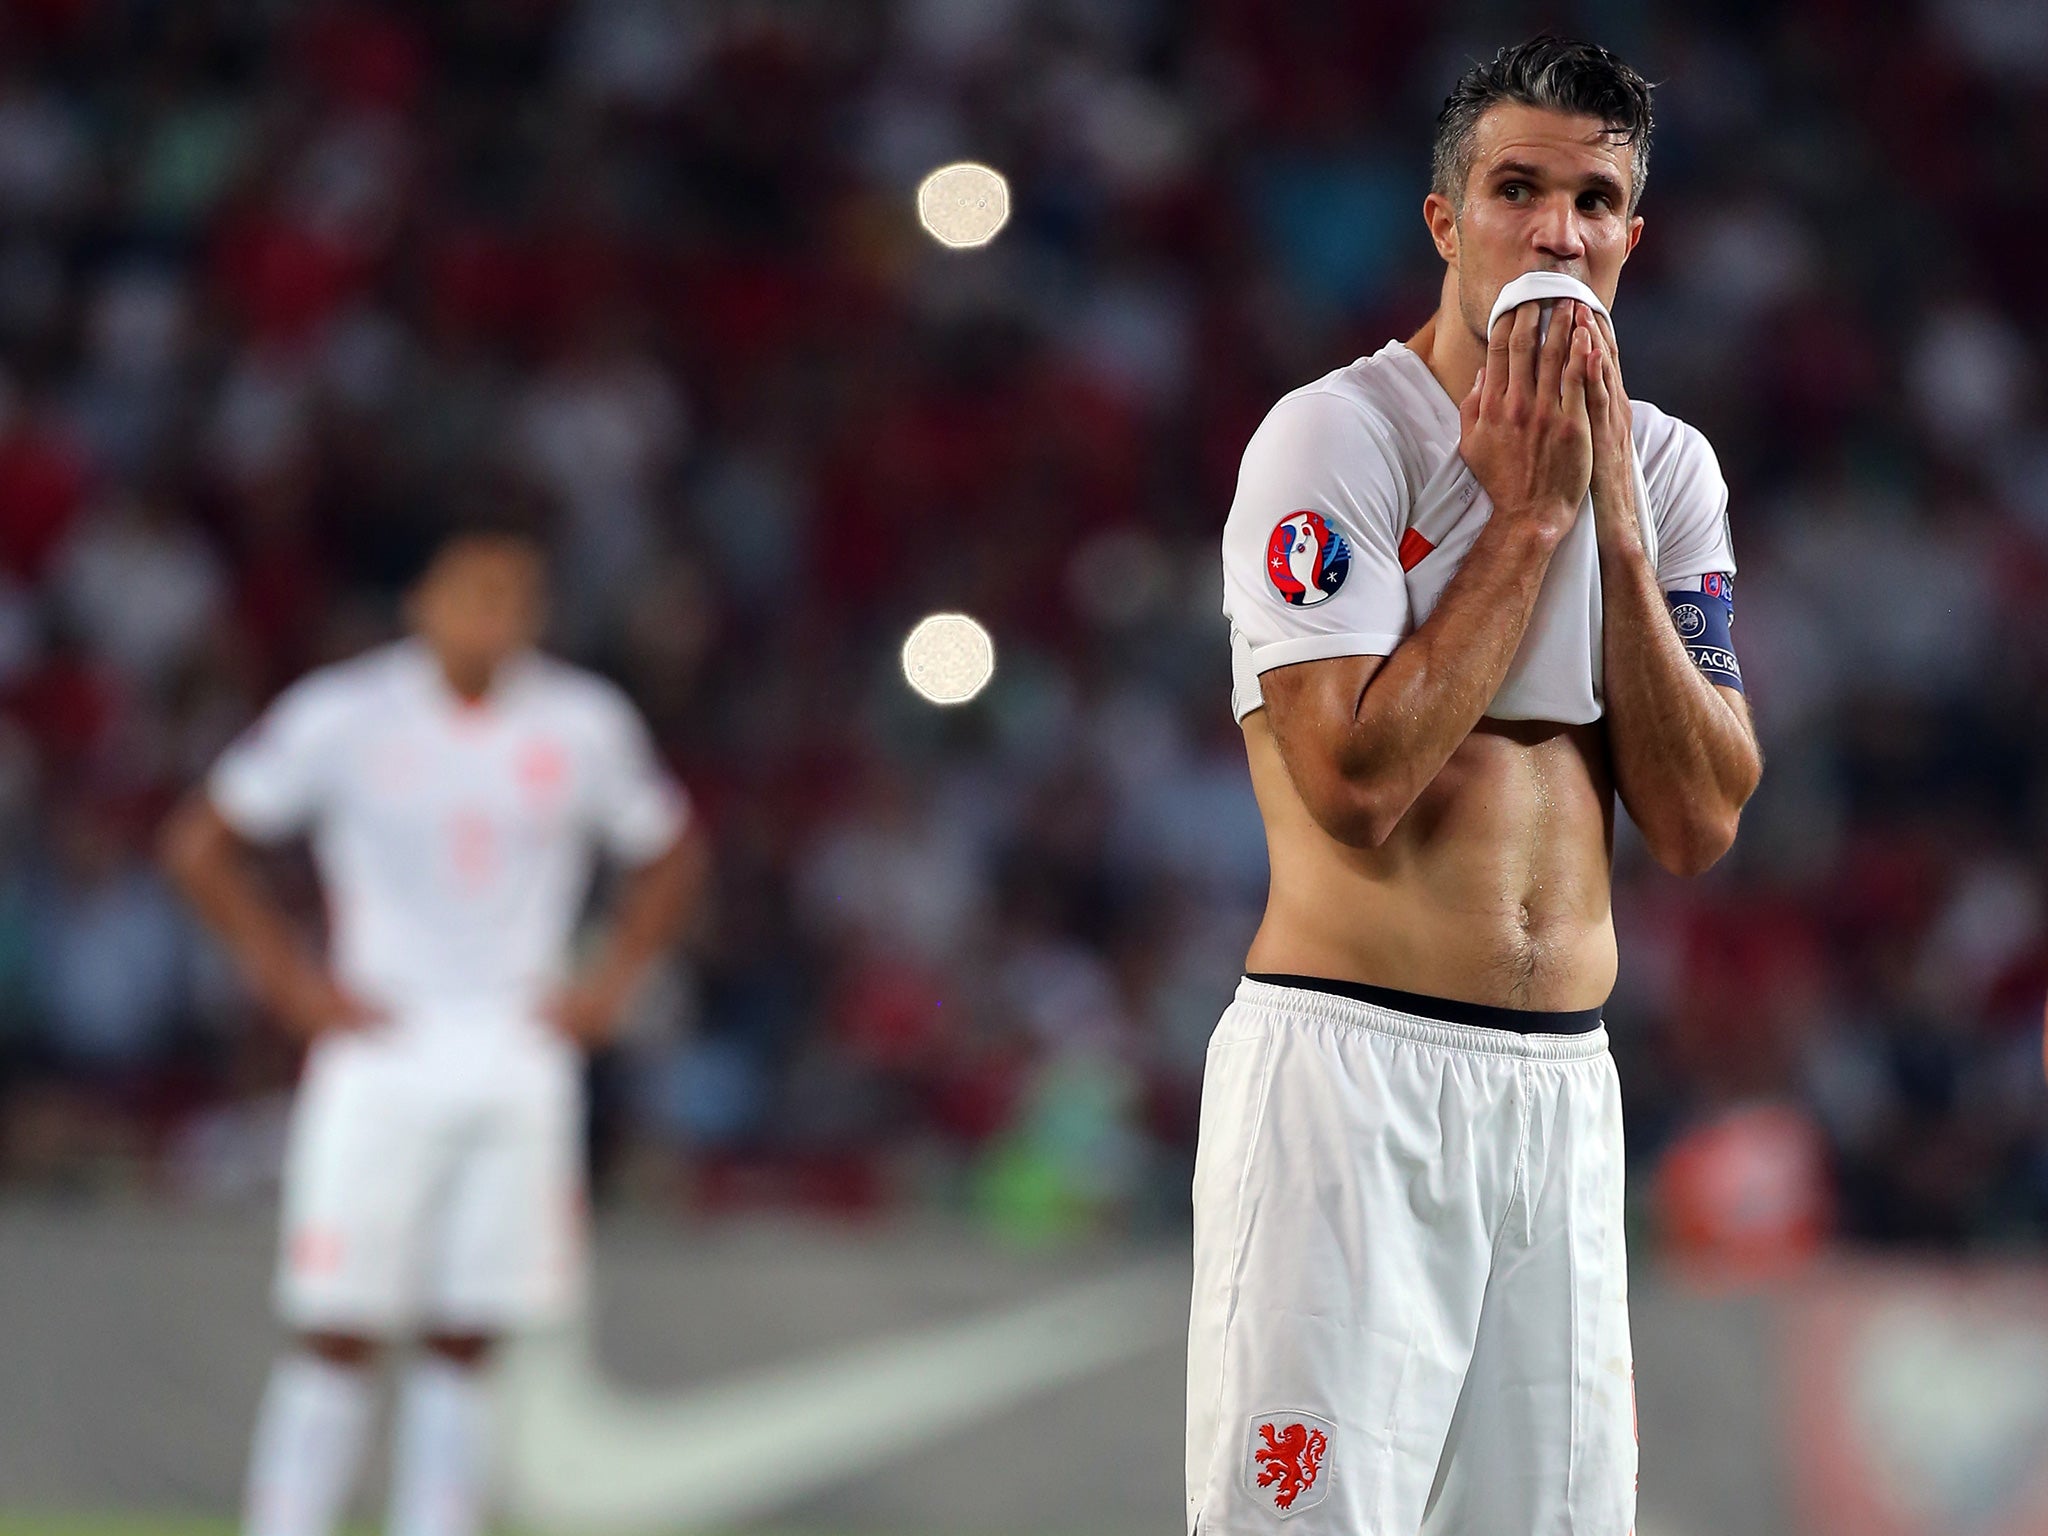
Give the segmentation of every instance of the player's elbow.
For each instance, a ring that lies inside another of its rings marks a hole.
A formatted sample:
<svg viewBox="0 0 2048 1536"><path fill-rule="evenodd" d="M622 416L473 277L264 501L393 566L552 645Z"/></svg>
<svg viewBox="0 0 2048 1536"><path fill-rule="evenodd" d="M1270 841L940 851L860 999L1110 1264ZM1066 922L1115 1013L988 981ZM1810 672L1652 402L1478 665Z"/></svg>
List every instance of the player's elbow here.
<svg viewBox="0 0 2048 1536"><path fill-rule="evenodd" d="M156 853L159 864L179 888L189 890L220 857L225 845L225 828L218 815L204 799L195 795L180 803L163 822L156 839Z"/></svg>
<svg viewBox="0 0 2048 1536"><path fill-rule="evenodd" d="M1368 798L1359 808L1354 816L1351 846L1376 850L1387 842L1406 813L1406 805L1395 805L1384 793Z"/></svg>
<svg viewBox="0 0 2048 1536"><path fill-rule="evenodd" d="M1688 876L1704 873L1728 853L1738 835L1741 812L1761 782L1762 757L1752 744L1722 777L1720 795L1686 808L1670 861L1665 865L1675 873Z"/></svg>
<svg viewBox="0 0 2048 1536"><path fill-rule="evenodd" d="M1653 833L1645 829L1645 841L1654 860L1669 873L1682 877L1693 877L1704 873L1718 862L1734 844L1739 822L1739 811L1735 809L1719 810L1700 809L1673 819L1669 824Z"/></svg>
<svg viewBox="0 0 2048 1536"><path fill-rule="evenodd" d="M1346 779L1334 786L1309 808L1323 831L1337 842L1353 848L1375 849L1384 845L1407 810L1406 804L1397 802L1386 786L1375 782L1359 782Z"/></svg>
<svg viewBox="0 0 2048 1536"><path fill-rule="evenodd" d="M682 933L702 906L714 874L710 841L700 828L693 826L684 831L656 863L657 877L661 889L660 906L663 913L662 929L671 936Z"/></svg>

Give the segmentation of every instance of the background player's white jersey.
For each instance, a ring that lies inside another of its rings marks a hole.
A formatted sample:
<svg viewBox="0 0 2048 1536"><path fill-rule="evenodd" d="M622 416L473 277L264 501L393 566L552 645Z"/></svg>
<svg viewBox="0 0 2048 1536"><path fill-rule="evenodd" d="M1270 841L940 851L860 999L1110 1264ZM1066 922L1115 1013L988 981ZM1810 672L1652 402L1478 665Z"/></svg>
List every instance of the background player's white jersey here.
<svg viewBox="0 0 2048 1536"><path fill-rule="evenodd" d="M533 653L505 665L486 699L472 705L455 694L426 645L409 639L311 674L286 691L217 764L207 784L212 803L235 830L259 842L310 833L329 908L332 969L345 987L404 1022L454 1016L527 1017L567 969L569 942L599 845L626 864L645 862L667 849L686 823L687 798L660 767L640 719L619 689L591 674Z"/></svg>
<svg viewBox="0 0 2048 1536"><path fill-rule="evenodd" d="M1428 617L1493 508L1459 453L1459 410L1421 358L1399 341L1380 350L1285 396L1271 410L1247 446L1224 538L1224 611L1231 624L1234 716L1240 720L1263 702L1258 676L1272 667L1345 655L1384 655ZM1494 718L1588 723L1601 717L1601 596L1593 517L1584 510L1554 554L1516 657L1486 713ZM1664 591L1736 569L1726 521L1728 493L1711 447L1697 430L1641 400L1633 400L1632 432L1643 489L1645 542Z"/></svg>

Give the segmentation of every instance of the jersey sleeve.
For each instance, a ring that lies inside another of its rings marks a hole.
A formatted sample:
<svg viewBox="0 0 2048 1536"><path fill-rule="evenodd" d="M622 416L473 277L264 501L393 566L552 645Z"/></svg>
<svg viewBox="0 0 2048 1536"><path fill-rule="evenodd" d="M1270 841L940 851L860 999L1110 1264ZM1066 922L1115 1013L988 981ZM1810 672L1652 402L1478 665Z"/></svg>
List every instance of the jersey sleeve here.
<svg viewBox="0 0 2048 1536"><path fill-rule="evenodd" d="M290 687L223 752L208 776L205 793L217 812L238 834L257 842L280 842L309 831L328 802L339 747L346 735L346 694L333 676L315 673Z"/></svg>
<svg viewBox="0 0 2048 1536"><path fill-rule="evenodd" d="M628 866L646 863L668 850L683 833L691 813L687 794L662 765L643 719L622 694L606 689L598 710L592 808L595 833L608 854Z"/></svg>
<svg viewBox="0 0 2048 1536"><path fill-rule="evenodd" d="M1731 575L1736 571L1728 520L1729 493L1715 455L1704 435L1689 425L1673 421L1673 432L1643 466L1646 486L1651 498L1658 533L1657 574L1660 588L1668 592L1697 587L1701 578L1714 574Z"/></svg>
<svg viewBox="0 0 2048 1536"><path fill-rule="evenodd" d="M1232 631L1234 712L1239 719L1262 703L1257 677L1274 667L1341 656L1388 654L1409 629L1409 599L1398 550L1405 522L1406 492L1391 447L1371 417L1352 402L1324 390L1284 398L1269 414L1248 443L1223 538L1224 610Z"/></svg>

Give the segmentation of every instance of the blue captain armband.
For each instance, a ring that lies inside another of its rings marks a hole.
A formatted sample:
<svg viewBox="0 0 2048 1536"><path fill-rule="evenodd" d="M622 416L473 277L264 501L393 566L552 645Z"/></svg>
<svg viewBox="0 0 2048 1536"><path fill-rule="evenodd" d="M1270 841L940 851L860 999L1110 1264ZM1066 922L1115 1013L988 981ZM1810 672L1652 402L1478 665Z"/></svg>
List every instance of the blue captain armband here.
<svg viewBox="0 0 2048 1536"><path fill-rule="evenodd" d="M1733 589L1731 573L1709 573L1691 584L1694 590L1665 591L1664 596L1674 624L1692 662L1710 682L1743 691L1743 685L1738 661L1732 648Z"/></svg>

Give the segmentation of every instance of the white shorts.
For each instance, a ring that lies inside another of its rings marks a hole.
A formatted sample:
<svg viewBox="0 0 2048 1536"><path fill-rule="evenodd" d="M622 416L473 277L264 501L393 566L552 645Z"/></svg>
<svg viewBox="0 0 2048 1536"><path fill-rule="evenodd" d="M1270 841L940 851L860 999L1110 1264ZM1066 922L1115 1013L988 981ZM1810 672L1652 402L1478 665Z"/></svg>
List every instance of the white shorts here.
<svg viewBox="0 0 2048 1536"><path fill-rule="evenodd" d="M583 1266L582 1076L579 1053L537 1026L457 1034L398 1028L323 1038L311 1053L293 1114L283 1181L283 1223L276 1296L283 1320L298 1330L388 1335L419 1330L495 1332L559 1320L579 1301Z"/></svg>
<svg viewBox="0 0 2048 1536"><path fill-rule="evenodd" d="M1603 1027L1584 1034L1526 1034L1426 1020L1334 994L1244 979L1213 1037L1207 1057L1194 1188L1194 1284L1188 1361L1187 1529L1210 1536L1285 1530L1292 1536L1627 1536L1633 1526L1637 1456L1623 1224L1623 1141L1618 1086Z"/></svg>

